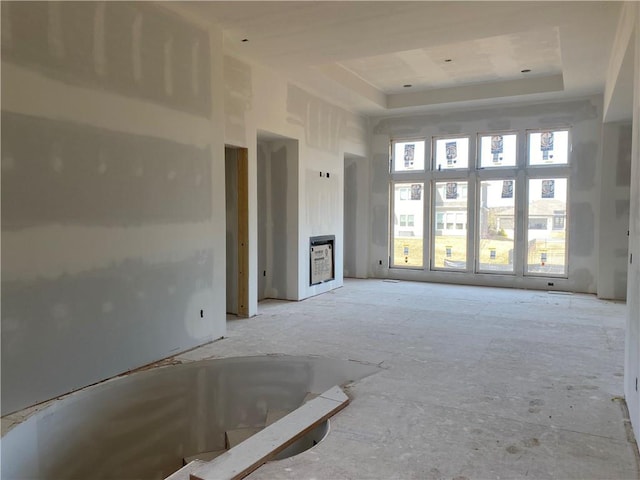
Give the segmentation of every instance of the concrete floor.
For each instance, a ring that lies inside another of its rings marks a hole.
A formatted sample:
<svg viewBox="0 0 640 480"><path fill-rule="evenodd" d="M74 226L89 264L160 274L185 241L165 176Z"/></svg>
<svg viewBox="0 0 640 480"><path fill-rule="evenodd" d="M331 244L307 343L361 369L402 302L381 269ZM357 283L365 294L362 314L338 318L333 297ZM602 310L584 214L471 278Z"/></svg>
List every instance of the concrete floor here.
<svg viewBox="0 0 640 480"><path fill-rule="evenodd" d="M625 305L620 303L601 301L592 296L408 282L395 283L379 280L346 280L345 287L301 302L266 301L260 304L260 315L251 319L233 319L228 322L228 338L176 357L183 361L215 357L253 355L272 353L325 356L380 364L383 370L347 388L352 404L332 419L330 435L321 444L295 457L264 465L251 475L250 479L517 479L639 479L638 453L619 398L622 394Z"/></svg>
<svg viewBox="0 0 640 480"><path fill-rule="evenodd" d="M345 287L301 302L267 301L260 304L258 317L228 320L228 337L159 363L166 364L211 358L268 354L313 355L377 364L381 371L345 388L353 402L331 420L330 435L318 445L298 456L261 466L249 479L386 479L639 479L638 452L620 400L622 394L625 304L601 301L590 295L567 295L547 292L377 280L345 280ZM4 431L48 404L43 404L1 419Z"/></svg>

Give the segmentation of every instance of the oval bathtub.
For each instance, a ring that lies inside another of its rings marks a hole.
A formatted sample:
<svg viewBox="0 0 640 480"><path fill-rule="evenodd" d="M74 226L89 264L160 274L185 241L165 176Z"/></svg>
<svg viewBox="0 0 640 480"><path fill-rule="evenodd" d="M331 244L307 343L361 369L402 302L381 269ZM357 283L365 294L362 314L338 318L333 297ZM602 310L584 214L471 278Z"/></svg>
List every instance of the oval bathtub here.
<svg viewBox="0 0 640 480"><path fill-rule="evenodd" d="M136 479L147 480L163 479L182 467L183 459L200 453L225 449L225 432L246 427L263 428L268 411L292 411L300 406L308 393L320 393L333 386L355 381L378 371L378 367L355 362L313 357L267 356L206 360L152 369L120 377L72 394L54 402L12 429L2 439L2 480ZM323 423L297 446L291 445L288 455L304 450L324 436L329 427Z"/></svg>

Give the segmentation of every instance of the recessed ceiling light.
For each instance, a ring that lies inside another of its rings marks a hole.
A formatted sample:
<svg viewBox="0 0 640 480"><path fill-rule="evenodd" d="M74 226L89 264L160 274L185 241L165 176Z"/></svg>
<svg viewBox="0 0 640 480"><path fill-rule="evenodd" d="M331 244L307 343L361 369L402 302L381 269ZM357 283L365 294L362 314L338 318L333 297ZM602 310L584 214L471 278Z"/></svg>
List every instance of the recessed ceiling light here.
<svg viewBox="0 0 640 480"><path fill-rule="evenodd" d="M448 58L450 59L446 59L443 61L447 63L452 62L452 59Z"/></svg>
<svg viewBox="0 0 640 480"><path fill-rule="evenodd" d="M531 69L524 69L520 71L522 72L520 73L527 73L531 72Z"/></svg>
<svg viewBox="0 0 640 480"><path fill-rule="evenodd" d="M245 38L240 41L244 42L246 42L250 41L246 38Z"/></svg>
<svg viewBox="0 0 640 480"><path fill-rule="evenodd" d="M412 84L404 84L403 86L404 88L408 88L412 87Z"/></svg>

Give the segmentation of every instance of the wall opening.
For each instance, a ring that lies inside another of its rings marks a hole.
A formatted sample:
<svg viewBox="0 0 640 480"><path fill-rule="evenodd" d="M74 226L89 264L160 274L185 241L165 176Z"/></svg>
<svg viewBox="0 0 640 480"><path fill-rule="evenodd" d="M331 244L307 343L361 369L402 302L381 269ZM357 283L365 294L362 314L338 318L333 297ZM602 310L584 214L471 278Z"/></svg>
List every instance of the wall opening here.
<svg viewBox="0 0 640 480"><path fill-rule="evenodd" d="M259 132L257 148L258 244L258 300L272 299L298 300L298 202L298 141L266 132Z"/></svg>
<svg viewBox="0 0 640 480"><path fill-rule="evenodd" d="M243 316L248 316L248 152L246 148L238 148L225 146L225 192L226 214L226 309L227 313Z"/></svg>
<svg viewBox="0 0 640 480"><path fill-rule="evenodd" d="M366 249L366 239L368 238L366 230L362 231L362 227L367 228L366 213L369 206L361 194L369 189L366 169L367 164L364 158L345 153L344 157L343 234L343 277L352 278L367 276L362 272L358 273L358 259ZM362 269L367 269L365 264Z"/></svg>

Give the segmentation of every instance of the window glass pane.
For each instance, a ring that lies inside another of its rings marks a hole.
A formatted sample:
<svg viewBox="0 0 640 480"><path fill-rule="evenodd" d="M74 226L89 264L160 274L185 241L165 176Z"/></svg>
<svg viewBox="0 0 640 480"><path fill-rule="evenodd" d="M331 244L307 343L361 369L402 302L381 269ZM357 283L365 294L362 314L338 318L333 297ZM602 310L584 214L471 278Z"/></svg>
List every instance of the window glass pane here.
<svg viewBox="0 0 640 480"><path fill-rule="evenodd" d="M547 165L568 164L568 137L569 131L564 131L546 131L529 133L529 152L528 161L530 165Z"/></svg>
<svg viewBox="0 0 640 480"><path fill-rule="evenodd" d="M394 142L393 158L394 172L417 170L424 170L425 160L425 141L412 141L410 142Z"/></svg>
<svg viewBox="0 0 640 480"><path fill-rule="evenodd" d="M469 138L452 138L450 139L437 139L435 143L435 162L434 169L439 170L464 169L468 168L469 146Z"/></svg>
<svg viewBox="0 0 640 480"><path fill-rule="evenodd" d="M488 135L480 137L480 167L485 168L512 166L516 166L517 138L517 134L496 134L494 135Z"/></svg>
<svg viewBox="0 0 640 480"><path fill-rule="evenodd" d="M514 180L480 181L479 226L479 270L487 272L513 273L515 227L515 203Z"/></svg>
<svg viewBox="0 0 640 480"><path fill-rule="evenodd" d="M530 179L528 184L527 255L527 273L561 275L566 274L566 232L567 178L551 178L549 179Z"/></svg>
<svg viewBox="0 0 640 480"><path fill-rule="evenodd" d="M424 183L404 183L394 185L394 217L393 250L392 262L394 266L423 267L423 215L424 203L423 199L424 191Z"/></svg>
<svg viewBox="0 0 640 480"><path fill-rule="evenodd" d="M433 236L434 251L433 268L442 269L466 269L467 231L467 182L436 182L434 192L434 208L435 218Z"/></svg>

